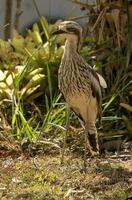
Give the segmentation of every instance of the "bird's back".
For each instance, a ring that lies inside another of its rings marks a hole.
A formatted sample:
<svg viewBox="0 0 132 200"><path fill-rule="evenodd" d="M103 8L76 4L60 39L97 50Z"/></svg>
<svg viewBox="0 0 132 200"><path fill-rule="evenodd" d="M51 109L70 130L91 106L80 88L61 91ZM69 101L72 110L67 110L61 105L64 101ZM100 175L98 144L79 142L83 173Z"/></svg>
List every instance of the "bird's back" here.
<svg viewBox="0 0 132 200"><path fill-rule="evenodd" d="M58 77L59 83L59 87L65 98L70 107L72 108L77 115L81 115L81 119L82 117L85 122L87 119L88 112L92 113L92 110L89 110L89 106L90 107L94 109L95 106L95 115L97 115L97 111L99 111L101 106L101 91L99 81L95 71L90 67L80 55L76 52L73 53L68 55L68 56L64 54L59 70ZM88 110L90 111L86 111L86 107Z"/></svg>

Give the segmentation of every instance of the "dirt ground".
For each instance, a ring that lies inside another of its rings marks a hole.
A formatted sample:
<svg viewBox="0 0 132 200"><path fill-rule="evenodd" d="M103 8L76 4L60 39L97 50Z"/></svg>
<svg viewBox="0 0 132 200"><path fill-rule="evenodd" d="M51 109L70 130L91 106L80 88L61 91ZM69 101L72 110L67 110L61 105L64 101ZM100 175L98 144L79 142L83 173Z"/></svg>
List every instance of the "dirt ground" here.
<svg viewBox="0 0 132 200"><path fill-rule="evenodd" d="M60 165L60 156L59 151L50 153L45 152L32 156L10 148L5 148L5 144L0 146L0 199L3 200L71 200L132 200L132 157L129 155L122 155L118 156L114 154L114 155L100 158L96 159L90 158L87 159L87 167L84 171L83 157L72 152L67 150L65 157L64 165Z"/></svg>

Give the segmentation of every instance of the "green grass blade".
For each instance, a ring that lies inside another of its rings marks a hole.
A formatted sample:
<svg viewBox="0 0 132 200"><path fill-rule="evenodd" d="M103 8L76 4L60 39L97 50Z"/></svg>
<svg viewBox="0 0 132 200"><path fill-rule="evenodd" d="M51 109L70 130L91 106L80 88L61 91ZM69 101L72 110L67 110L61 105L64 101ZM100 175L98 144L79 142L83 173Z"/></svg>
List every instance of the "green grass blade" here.
<svg viewBox="0 0 132 200"><path fill-rule="evenodd" d="M47 70L48 80L48 84L50 95L50 102L52 102L53 101L52 90L51 75L50 70L49 68L49 65L47 63Z"/></svg>
<svg viewBox="0 0 132 200"><path fill-rule="evenodd" d="M19 110L19 113L22 125L23 129L25 132L29 140L31 141L34 135L32 130L29 125L22 112Z"/></svg>
<svg viewBox="0 0 132 200"><path fill-rule="evenodd" d="M104 107L103 112L107 109L108 109L109 105L110 106L117 96L121 94L126 88L132 84L132 80L128 82L122 89L117 92L117 94L113 95L110 99L106 104Z"/></svg>
<svg viewBox="0 0 132 200"><path fill-rule="evenodd" d="M43 17L41 17L41 15L39 11L39 9L37 5L36 0L33 0L33 3L39 18L41 25L46 37L46 38L48 42L50 37L49 36L48 30L47 30L45 21Z"/></svg>
<svg viewBox="0 0 132 200"><path fill-rule="evenodd" d="M104 111L109 107L116 97L116 95L113 95L104 107L104 110L102 111Z"/></svg>
<svg viewBox="0 0 132 200"><path fill-rule="evenodd" d="M49 103L47 95L45 93L45 100L46 112L48 113L50 109L49 107Z"/></svg>

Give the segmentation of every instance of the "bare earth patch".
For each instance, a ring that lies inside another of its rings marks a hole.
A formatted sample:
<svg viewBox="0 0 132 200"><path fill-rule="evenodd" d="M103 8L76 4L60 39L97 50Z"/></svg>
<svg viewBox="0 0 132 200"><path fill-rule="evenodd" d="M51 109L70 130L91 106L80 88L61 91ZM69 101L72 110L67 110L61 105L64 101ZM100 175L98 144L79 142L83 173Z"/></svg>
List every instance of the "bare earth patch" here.
<svg viewBox="0 0 132 200"><path fill-rule="evenodd" d="M126 200L132 200L132 159L127 159L126 161L119 159L112 158L90 159L87 160L87 168L84 172L83 164L83 160L81 156L77 155L69 153L65 156L65 163L62 165L60 165L60 159L59 154L45 154L37 155L34 157L28 157L18 152L17 156L11 155L10 154L6 157L1 156L0 161L0 199L3 200L64 200L62 199L71 200Z"/></svg>

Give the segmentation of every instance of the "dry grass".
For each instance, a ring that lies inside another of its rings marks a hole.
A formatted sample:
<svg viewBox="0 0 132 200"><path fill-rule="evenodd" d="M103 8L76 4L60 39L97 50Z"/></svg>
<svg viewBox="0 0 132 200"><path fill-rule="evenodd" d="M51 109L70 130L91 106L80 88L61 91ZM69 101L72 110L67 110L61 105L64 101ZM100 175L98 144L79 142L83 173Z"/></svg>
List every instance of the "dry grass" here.
<svg viewBox="0 0 132 200"><path fill-rule="evenodd" d="M119 159L103 159L88 159L86 173L84 170L83 165L83 161L82 157L67 152L64 165L60 165L60 161L59 154L45 154L37 155L34 157L28 157L22 154L15 155L1 158L0 163L0 196L1 200L31 200L50 200L54 199L56 200L60 200L64 199L69 200L73 199L78 200L82 199L99 200L126 200L128 196L132 194L132 170L131 168L132 164L131 160L124 161Z"/></svg>

